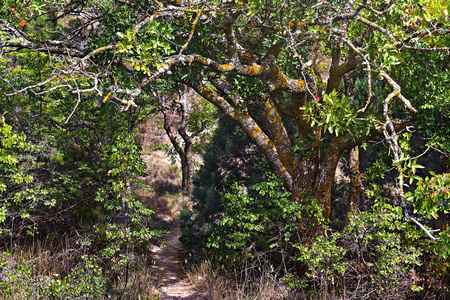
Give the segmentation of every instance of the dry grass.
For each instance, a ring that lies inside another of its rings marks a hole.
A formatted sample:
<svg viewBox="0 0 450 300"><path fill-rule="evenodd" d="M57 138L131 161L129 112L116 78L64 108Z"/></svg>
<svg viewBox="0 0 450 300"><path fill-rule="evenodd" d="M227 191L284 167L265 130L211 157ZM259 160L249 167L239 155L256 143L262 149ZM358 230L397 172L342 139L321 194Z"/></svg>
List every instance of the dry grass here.
<svg viewBox="0 0 450 300"><path fill-rule="evenodd" d="M180 211L184 200L181 191L181 168L179 164L171 164L163 151L157 150L147 154L143 154L143 158L146 164L147 164L146 177L141 178L141 182L146 186L146 189L136 189L135 193L141 200L143 204L157 212L154 216L154 220L158 222L167 223L162 225L171 226L173 221Z"/></svg>
<svg viewBox="0 0 450 300"><path fill-rule="evenodd" d="M76 276L78 270L87 270L83 264L83 255L88 250L76 244L73 240L55 237L53 238L46 238L39 242L22 245L16 249L6 249L9 253L0 254L0 299L94 299L93 297L86 294L76 296L78 282L75 277L71 281L70 276ZM95 299L159 299L160 293L157 289L156 275L153 270L148 257L142 255L134 259L132 265L119 267L115 266L114 270L103 265L103 272L96 277L102 278L107 285L106 294L98 290L99 295ZM102 264L102 259L91 256L96 259L97 263Z"/></svg>
<svg viewBox="0 0 450 300"><path fill-rule="evenodd" d="M130 271L128 275L128 280L126 280L124 272L119 275L111 288L114 293L110 298L117 299L160 299L161 293L157 287L158 283L157 282L156 275L151 265L148 265L146 261L140 261L141 265L140 267Z"/></svg>
<svg viewBox="0 0 450 300"><path fill-rule="evenodd" d="M270 272L261 272L262 275L256 277L251 275L249 270L245 270L237 274L231 274L223 268L218 270L214 268L210 262L206 261L199 265L192 265L187 273L188 280L201 292L208 295L211 300L233 299L252 300L270 300L293 299L286 288L275 278L270 275Z"/></svg>
<svg viewBox="0 0 450 300"><path fill-rule="evenodd" d="M51 236L41 237L21 245L1 250L12 252L7 256L0 256L0 299L49 299L49 283L53 283L59 280L63 281L66 275L78 267L82 255L87 253L87 249L80 246L75 238L70 238L65 234L57 231ZM140 179L148 188L136 190L136 194L147 207L151 208L156 212L154 216L156 221L170 229L174 219L181 209L182 205L180 189L181 185L181 166L171 164L163 152L150 150L143 154L143 159L147 165L146 176ZM102 275L107 285L107 294L94 299L145 299L152 300L161 299L162 295L158 287L159 283L155 272L149 248L148 255L137 256L130 265L117 267L111 270L109 265L103 265L101 257L95 257L103 270ZM156 141L164 142L163 136L150 137L143 133L142 139L148 146ZM29 269L26 276L17 273L18 269L23 268L20 264ZM6 285L12 288L7 291L3 289ZM73 299L89 299L81 297L74 297ZM12 278L14 274L19 276Z"/></svg>

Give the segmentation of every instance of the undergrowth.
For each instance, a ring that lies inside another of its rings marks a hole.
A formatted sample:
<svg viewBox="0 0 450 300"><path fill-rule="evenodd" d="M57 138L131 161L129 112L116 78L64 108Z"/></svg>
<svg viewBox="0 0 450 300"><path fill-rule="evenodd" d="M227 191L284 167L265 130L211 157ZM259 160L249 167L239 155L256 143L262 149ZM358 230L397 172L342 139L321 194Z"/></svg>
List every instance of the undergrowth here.
<svg viewBox="0 0 450 300"><path fill-rule="evenodd" d="M151 259L146 255L148 251L147 246L139 250L129 247L128 252L121 250L121 254L109 259L97 252L93 251L92 243L86 239L72 238L62 239L57 236L53 238L42 238L39 242L23 244L19 247L15 246L4 249L0 256L0 299L139 299L157 299L159 293L156 288L155 277L150 265Z"/></svg>
<svg viewBox="0 0 450 300"><path fill-rule="evenodd" d="M219 269L215 268L208 259L200 264L192 265L187 273L188 280L200 291L209 296L211 300L228 299L267 300L280 300L289 298L289 292L280 280L275 277L269 265L264 266L260 266L256 273L250 265L240 271L231 271L223 267Z"/></svg>

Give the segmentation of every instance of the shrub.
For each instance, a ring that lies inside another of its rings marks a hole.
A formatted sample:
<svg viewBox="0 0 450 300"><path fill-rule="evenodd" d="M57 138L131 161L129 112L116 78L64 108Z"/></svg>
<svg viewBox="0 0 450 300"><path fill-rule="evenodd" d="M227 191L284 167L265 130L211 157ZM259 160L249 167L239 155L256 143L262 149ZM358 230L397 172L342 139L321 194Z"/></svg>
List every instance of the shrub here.
<svg viewBox="0 0 450 300"><path fill-rule="evenodd" d="M149 245L161 233L154 228L149 220L152 213L134 194L133 189L139 184L138 177L143 174L145 166L141 159L141 148L131 133L124 133L123 118L112 119L99 111L108 108L93 108L85 117L97 121L97 127L90 126L90 121L79 121L78 126L71 125L65 130L54 130L47 140L42 140L43 128L29 129L29 136L20 132L20 128L9 125L2 119L0 126L0 168L4 171L0 180L0 248L11 249L11 253L2 257L1 277L6 279L4 288L5 298L13 298L21 293L30 297L50 297L63 299L78 298L98 299L107 294L116 273L128 272L138 257L147 251ZM63 251L59 254L66 261L56 260L55 266L40 273L34 264L32 254L26 259L18 259L18 252L28 248L34 253L34 243L52 240L45 251ZM63 237L69 241L67 245L61 246ZM69 255L65 254L66 249L77 250Z"/></svg>
<svg viewBox="0 0 450 300"><path fill-rule="evenodd" d="M395 207L382 202L376 202L370 211L349 216L349 224L343 231L330 233L329 237L323 236L317 238L312 244L300 246L300 261L306 264L309 268L307 280L311 294L320 295L326 295L330 293L343 298L361 299L365 298L376 299L407 299L415 291L422 290L416 276L416 268L421 265L422 245L418 242L422 234L412 225L403 220L400 207Z"/></svg>

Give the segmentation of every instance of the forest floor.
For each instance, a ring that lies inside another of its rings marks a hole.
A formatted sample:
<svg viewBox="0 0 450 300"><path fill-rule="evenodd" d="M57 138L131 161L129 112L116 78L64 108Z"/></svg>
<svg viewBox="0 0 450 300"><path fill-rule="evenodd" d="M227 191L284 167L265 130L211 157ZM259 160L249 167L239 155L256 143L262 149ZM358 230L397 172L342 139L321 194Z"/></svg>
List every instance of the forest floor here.
<svg viewBox="0 0 450 300"><path fill-rule="evenodd" d="M203 300L209 298L195 290L195 288L189 281L186 275L185 268L185 255L182 244L179 240L181 236L180 221L179 223L178 215L185 200L180 192L181 176L180 166L171 164L165 155L163 151L151 151L144 155L144 160L147 165L146 177L141 180L148 187L150 191L141 190L138 194L143 200L144 204L155 211L154 220L158 224L169 233L162 237L160 246L152 245L151 252L153 266L157 288L162 294L161 300L175 299L180 300Z"/></svg>
<svg viewBox="0 0 450 300"><path fill-rule="evenodd" d="M170 234L166 238L166 245L162 248L155 246L152 249L152 255L155 262L154 267L157 274L157 280L161 287L160 289L163 294L162 300L171 299L195 300L208 299L196 291L192 284L190 284L187 278L185 278L183 266L183 259L184 261L182 246L178 239L181 237L181 232L178 226L176 224L171 230Z"/></svg>

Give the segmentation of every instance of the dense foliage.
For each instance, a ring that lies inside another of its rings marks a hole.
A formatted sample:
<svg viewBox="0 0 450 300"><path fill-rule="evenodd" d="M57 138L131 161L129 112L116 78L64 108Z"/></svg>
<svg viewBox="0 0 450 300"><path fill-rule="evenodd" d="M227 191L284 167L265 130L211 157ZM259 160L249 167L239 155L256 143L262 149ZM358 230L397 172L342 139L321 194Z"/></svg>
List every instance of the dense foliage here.
<svg viewBox="0 0 450 300"><path fill-rule="evenodd" d="M1 267L2 287L0 298L13 298L19 295L30 297L83 298L100 298L114 292L109 288L114 277L128 269L136 267L137 258L146 252L150 243L160 234L150 220L152 211L142 205L132 192L139 184L138 177L144 173L145 166L141 158L141 148L136 138L137 120L142 112L137 110L127 115L118 114L116 107L103 103L90 94L83 95L83 102L64 92L49 96L22 94L4 99L0 104L2 115L0 131L0 165L2 172L0 180ZM45 57L29 53L16 56L3 56L0 62L10 70L0 85L2 89L6 89L9 81L25 87L34 76L43 76L49 70L41 67ZM25 258L17 261L18 251L33 252L33 246L38 240L40 245L47 245L55 251L55 266L44 269Z"/></svg>
<svg viewBox="0 0 450 300"><path fill-rule="evenodd" d="M192 197L194 204L192 210L185 208L179 216L183 222L183 242L188 249L194 247L198 248L205 247L214 225L219 221L228 202L221 200L236 183L248 188L255 184L266 181L266 174L270 169L263 156L239 128L228 118L224 117L219 120L218 127L209 144L204 150L202 165L194 177L194 188Z"/></svg>
<svg viewBox="0 0 450 300"><path fill-rule="evenodd" d="M156 233L148 224L149 211L133 195L136 179L144 170L135 136L136 125L156 108L165 112L167 97L185 85L217 108L242 129L226 142L218 136L209 150L227 159L227 155L245 155L258 152L278 179L267 177L264 167L255 172L247 170L249 159L234 159L235 166L216 165L205 155L205 167L199 174L193 213L186 210L183 216L193 237L201 236L216 256L228 261L239 257L235 253L276 253L272 259L279 264L286 250L298 276L309 275L326 281L331 274L338 276L352 268L368 276L363 292L356 285L352 293L374 293L378 298L394 296L374 291L378 288L403 290L415 286L404 282L404 278L418 262L420 254L429 263L438 261L447 266L450 229L447 225L449 180L446 174L421 174L420 156L432 148L442 154L441 164L449 163L449 98L450 72L448 55L450 40L448 4L443 0L365 1L223 1L31 0L26 2L3 0L0 7L0 77L1 101L0 203L1 243L12 249L15 241L39 239L63 228L77 251L72 264L85 266L63 273L65 278L58 281L47 274L43 283L49 290L50 296L97 297L106 293L109 277L103 274L107 264L129 267L134 253L139 253ZM325 238L332 209L332 188L337 166L348 155L349 176L348 227L341 233ZM185 116L177 130L181 136L189 137L212 116L206 105L198 105L189 129ZM372 142L384 146L385 154L364 169L359 166L359 147L365 147ZM27 266L10 263L6 252L1 259L2 271L24 269L24 278L28 278ZM83 270L91 273L91 279L81 291L73 285ZM373 208L359 216L358 204L365 199ZM357 250L338 243L346 240L364 245ZM335 260L344 252L350 256L344 266ZM432 241L431 245L416 243L419 235ZM9 284L5 293L12 296L14 284ZM239 146L244 135L252 142ZM190 182L185 182L185 194L190 194ZM182 158L189 153L186 149L178 153ZM446 270L433 267L439 275ZM205 187L208 175L212 186ZM272 231L279 233L274 243ZM373 258L377 256L381 258L379 266ZM362 240L360 232L369 232Z"/></svg>
<svg viewBox="0 0 450 300"><path fill-rule="evenodd" d="M296 234L296 219L315 214L319 219L321 207L312 205L302 206L290 200L290 194L282 187L282 182L267 175L267 164L261 157L261 153L254 152L249 156L244 154L254 147L242 136L242 131L228 120L222 119L216 132L204 155L205 161L196 176L192 208L184 210L180 217L183 222L183 242L194 259L209 259L214 267L219 269L223 266L238 273L245 272L258 278L267 273L277 281L281 280L289 287L308 291L317 296L333 295L343 297L363 298L370 294L372 299L407 299L414 295L421 297L437 287L437 280L445 280L446 260L442 259L446 252L439 249L439 244L428 242L416 226L403 221L401 207L396 205L389 191L381 186L389 186L393 177L385 163L388 156L378 153L381 159L373 164L374 158L364 152L375 154L380 149L369 147L364 151L361 170L365 173L366 195L361 199L363 212L350 214L342 232L327 228L327 237L319 237L311 244L299 243ZM424 196L434 197L435 201L446 194L446 174L433 179L427 178L415 188L416 197L428 201ZM293 275L296 261L304 263L308 268L307 276L301 280ZM334 211L330 222L342 221L342 212ZM349 195L344 196L340 187L333 196L348 201ZM430 180L434 181L434 195L429 188ZM443 290L431 292L442 297ZM238 148L235 139L243 141ZM429 203L430 207L438 209L436 205ZM350 184L335 182L341 186Z"/></svg>

